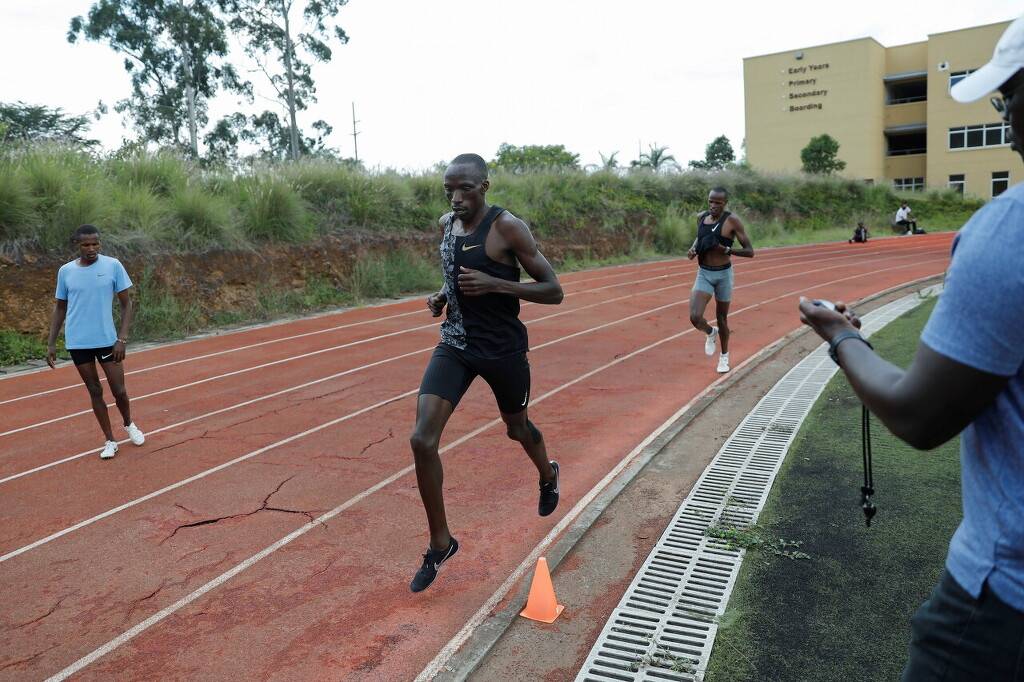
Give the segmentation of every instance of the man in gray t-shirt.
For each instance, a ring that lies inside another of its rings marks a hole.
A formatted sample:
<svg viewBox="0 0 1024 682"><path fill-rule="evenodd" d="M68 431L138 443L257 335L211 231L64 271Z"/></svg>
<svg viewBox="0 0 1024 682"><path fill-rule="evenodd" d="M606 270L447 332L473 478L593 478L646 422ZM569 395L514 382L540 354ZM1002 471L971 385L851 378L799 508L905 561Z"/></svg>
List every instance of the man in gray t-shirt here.
<svg viewBox="0 0 1024 682"><path fill-rule="evenodd" d="M942 580L913 618L910 658L902 676L905 682L925 680L966 681L1024 679L1024 321L1024 273L1014 246L1024 240L1024 184L1017 185L978 211L956 237L943 295L926 326L913 364L905 371L879 358L856 332L860 320L840 303L836 313L805 299L800 303L801 318L826 340L862 402L895 434L921 450L936 447L961 433L963 519L950 544ZM997 88L1002 94L991 101L1010 127L1011 149L1024 155L1024 16L1012 23L1000 40L990 63L971 74L950 91L961 102L977 100Z"/></svg>

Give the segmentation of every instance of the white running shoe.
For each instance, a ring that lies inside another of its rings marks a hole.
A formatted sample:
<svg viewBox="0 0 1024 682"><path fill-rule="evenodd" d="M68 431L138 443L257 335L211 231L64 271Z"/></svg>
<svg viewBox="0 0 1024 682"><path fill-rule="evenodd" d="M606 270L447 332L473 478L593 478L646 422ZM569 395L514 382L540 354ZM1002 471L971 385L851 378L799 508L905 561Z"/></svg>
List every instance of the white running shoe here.
<svg viewBox="0 0 1024 682"><path fill-rule="evenodd" d="M717 373L726 373L730 370L728 353L724 353L720 355L717 367Z"/></svg>
<svg viewBox="0 0 1024 682"><path fill-rule="evenodd" d="M118 443L115 441L109 440L105 442L105 446L100 454L100 459L108 459L113 458L116 454L118 450Z"/></svg>
<svg viewBox="0 0 1024 682"><path fill-rule="evenodd" d="M132 443L137 446L143 445L145 441L145 437L142 431L133 422L124 427Z"/></svg>
<svg viewBox="0 0 1024 682"><path fill-rule="evenodd" d="M705 346L705 354L708 356L712 356L715 351L715 340L718 336L718 332L717 328L712 327L712 332L706 335Z"/></svg>

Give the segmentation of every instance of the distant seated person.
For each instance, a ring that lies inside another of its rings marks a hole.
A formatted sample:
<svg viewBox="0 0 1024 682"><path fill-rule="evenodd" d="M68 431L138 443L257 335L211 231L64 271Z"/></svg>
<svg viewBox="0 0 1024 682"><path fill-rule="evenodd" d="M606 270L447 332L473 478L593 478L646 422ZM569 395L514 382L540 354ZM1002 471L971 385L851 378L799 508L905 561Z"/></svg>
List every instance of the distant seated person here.
<svg viewBox="0 0 1024 682"><path fill-rule="evenodd" d="M863 222L858 222L857 226L854 231L852 238L849 241L849 243L866 243L868 240L868 231Z"/></svg>
<svg viewBox="0 0 1024 682"><path fill-rule="evenodd" d="M896 213L894 222L897 227L902 228L905 234L925 234L924 229L918 227L911 210L906 201L904 201Z"/></svg>

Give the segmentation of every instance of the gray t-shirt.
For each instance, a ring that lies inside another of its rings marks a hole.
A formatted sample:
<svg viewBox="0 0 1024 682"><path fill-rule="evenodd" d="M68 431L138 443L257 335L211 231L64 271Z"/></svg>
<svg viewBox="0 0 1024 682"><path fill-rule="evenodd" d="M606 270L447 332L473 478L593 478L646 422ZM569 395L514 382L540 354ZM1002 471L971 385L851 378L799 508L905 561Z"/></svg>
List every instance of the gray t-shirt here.
<svg viewBox="0 0 1024 682"><path fill-rule="evenodd" d="M1024 184L1018 184L978 211L962 229L954 241L952 261L946 276L945 290L923 332L922 341L938 353L983 372L1010 378L1005 391L961 433L961 448L963 519L951 542L945 567L963 588L977 598L986 580L994 592L1014 608L1024 611L1024 268L1019 253L1024 240Z"/></svg>

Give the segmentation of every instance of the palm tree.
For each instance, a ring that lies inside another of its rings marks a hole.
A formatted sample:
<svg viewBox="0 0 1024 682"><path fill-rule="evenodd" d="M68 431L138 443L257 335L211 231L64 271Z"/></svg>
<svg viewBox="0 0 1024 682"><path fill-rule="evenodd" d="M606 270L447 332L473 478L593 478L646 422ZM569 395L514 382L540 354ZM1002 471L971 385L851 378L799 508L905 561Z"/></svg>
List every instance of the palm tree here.
<svg viewBox="0 0 1024 682"><path fill-rule="evenodd" d="M599 155L601 159L601 170L608 171L615 171L618 167L617 157L618 151L614 151L610 155L606 156L599 151Z"/></svg>
<svg viewBox="0 0 1024 682"><path fill-rule="evenodd" d="M680 168L673 155L666 153L669 147L653 144L649 146L649 152L641 154L639 159L631 163L632 167L648 168L657 173L663 169Z"/></svg>

